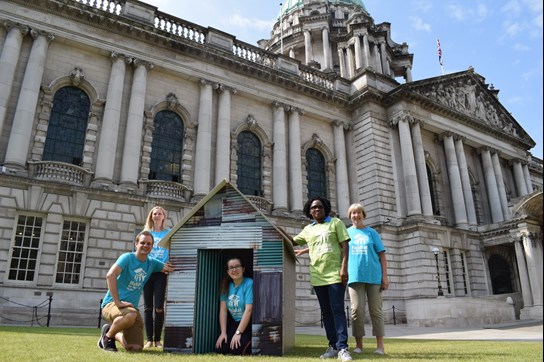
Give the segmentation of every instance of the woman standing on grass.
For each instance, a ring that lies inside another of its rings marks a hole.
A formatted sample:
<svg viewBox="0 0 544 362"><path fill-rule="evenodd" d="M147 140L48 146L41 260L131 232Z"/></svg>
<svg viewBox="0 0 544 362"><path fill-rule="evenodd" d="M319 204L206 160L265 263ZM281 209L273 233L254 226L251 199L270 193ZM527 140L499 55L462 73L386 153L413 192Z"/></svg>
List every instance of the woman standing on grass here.
<svg viewBox="0 0 544 362"><path fill-rule="evenodd" d="M144 299L144 317L147 341L143 348L148 348L153 347L153 342L155 347L162 347L161 340L161 336L164 323L164 305L167 282L167 275L164 273L154 273L147 282L144 287L143 293ZM165 263L169 260L169 250L158 245L161 240L171 230L165 227L165 223L167 215L165 210L161 206L156 206L149 211L143 231L149 231L152 235L154 239L153 247L149 256Z"/></svg>
<svg viewBox="0 0 544 362"><path fill-rule="evenodd" d="M369 311L371 318L373 333L377 341L377 349L373 352L380 355L384 355L384 336L385 332L382 305L382 291L387 289L389 285L387 274L387 263L385 253L385 248L378 233L370 227L365 226L364 221L366 213L361 203L355 203L348 208L348 216L352 222L352 226L347 230L350 237L348 265L348 289L351 303L352 333L356 341L356 347L353 353L363 353L363 338L365 334L364 326L365 316L365 294L368 299Z"/></svg>

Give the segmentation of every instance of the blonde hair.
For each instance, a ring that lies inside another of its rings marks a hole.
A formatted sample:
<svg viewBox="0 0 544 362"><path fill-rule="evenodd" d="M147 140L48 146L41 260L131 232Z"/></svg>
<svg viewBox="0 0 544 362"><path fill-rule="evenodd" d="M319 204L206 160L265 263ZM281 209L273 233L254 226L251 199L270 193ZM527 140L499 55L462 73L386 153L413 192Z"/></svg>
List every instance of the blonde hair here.
<svg viewBox="0 0 544 362"><path fill-rule="evenodd" d="M366 212L364 209L364 208L361 203L353 203L348 209L347 214L348 218L352 219L351 218L351 213L355 211L361 211L364 219L365 218L367 217Z"/></svg>
<svg viewBox="0 0 544 362"><path fill-rule="evenodd" d="M164 225L165 221L166 223L167 213L165 209L159 206L154 206L150 211L147 216L144 228L144 230L150 231L148 230L154 230L153 213L156 209L161 210L164 215L164 219L162 225L160 225L160 230L165 230L166 228Z"/></svg>

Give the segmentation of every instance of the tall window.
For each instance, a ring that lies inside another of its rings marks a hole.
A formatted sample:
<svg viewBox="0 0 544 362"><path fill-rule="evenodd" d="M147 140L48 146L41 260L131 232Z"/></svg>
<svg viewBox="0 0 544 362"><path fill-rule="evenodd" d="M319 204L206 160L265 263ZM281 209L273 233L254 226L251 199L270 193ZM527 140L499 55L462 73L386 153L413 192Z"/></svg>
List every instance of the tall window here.
<svg viewBox="0 0 544 362"><path fill-rule="evenodd" d="M15 233L15 237L9 269L8 279L22 281L34 281L37 264L38 255L40 248L40 240L41 236L43 219L39 217L20 215L18 219Z"/></svg>
<svg viewBox="0 0 544 362"><path fill-rule="evenodd" d="M251 132L247 131L242 131L237 138L237 188L245 195L261 196L263 195L261 183L262 154L261 143L257 136Z"/></svg>
<svg viewBox="0 0 544 362"><path fill-rule="evenodd" d="M86 224L84 223L73 221L64 221L58 256L56 278L56 283L79 284L80 278L86 229Z"/></svg>
<svg viewBox="0 0 544 362"><path fill-rule="evenodd" d="M432 172L428 166L426 166L426 168L428 179L428 183L430 191L431 201L433 213L433 215L440 215L440 209L439 211L437 196L435 187L432 175L433 175Z"/></svg>
<svg viewBox="0 0 544 362"><path fill-rule="evenodd" d="M55 94L47 131L47 135L44 147L43 160L64 162L80 166L83 159L83 152L90 106L90 102L88 96L79 88L69 86L59 89Z"/></svg>
<svg viewBox="0 0 544 362"><path fill-rule="evenodd" d="M153 124L154 125L151 157L149 179L154 180L181 182L181 169L183 149L183 143L184 129L182 120L177 114L171 111L165 110L156 114Z"/></svg>
<svg viewBox="0 0 544 362"><path fill-rule="evenodd" d="M308 186L307 195L308 199L318 196L327 197L326 176L326 170L325 159L321 152L314 148L309 148L306 153L307 169L307 180Z"/></svg>
<svg viewBox="0 0 544 362"><path fill-rule="evenodd" d="M448 295L452 293L452 289L450 277L450 273L449 256L448 251L444 250L443 252L443 256L445 275L445 279L447 291Z"/></svg>
<svg viewBox="0 0 544 362"><path fill-rule="evenodd" d="M460 256L462 269L462 277L464 292L466 296L468 293L468 288L467 273L467 269L466 265L465 256L464 252L460 252Z"/></svg>

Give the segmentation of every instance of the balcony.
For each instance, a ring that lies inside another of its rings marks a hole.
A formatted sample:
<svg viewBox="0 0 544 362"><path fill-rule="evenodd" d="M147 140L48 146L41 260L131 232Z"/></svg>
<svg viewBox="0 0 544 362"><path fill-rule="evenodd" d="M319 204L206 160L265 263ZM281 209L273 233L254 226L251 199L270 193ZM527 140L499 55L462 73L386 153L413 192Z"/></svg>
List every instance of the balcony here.
<svg viewBox="0 0 544 362"><path fill-rule="evenodd" d="M29 176L34 179L48 181L55 181L80 186L88 187L90 184L91 178L93 174L91 171L75 165L67 163L54 161L28 161L29 169Z"/></svg>

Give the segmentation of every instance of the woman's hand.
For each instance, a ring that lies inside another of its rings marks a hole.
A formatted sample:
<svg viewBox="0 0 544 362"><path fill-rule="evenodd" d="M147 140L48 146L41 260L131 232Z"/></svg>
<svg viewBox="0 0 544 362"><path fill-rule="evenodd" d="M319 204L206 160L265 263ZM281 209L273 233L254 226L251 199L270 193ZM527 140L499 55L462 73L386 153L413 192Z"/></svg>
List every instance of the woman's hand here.
<svg viewBox="0 0 544 362"><path fill-rule="evenodd" d="M221 348L223 342L227 342L227 335L226 333L222 333L218 338L215 346L217 349Z"/></svg>
<svg viewBox="0 0 544 362"><path fill-rule="evenodd" d="M296 256L300 256L301 255L309 252L309 248L305 248L301 249L296 249L295 252Z"/></svg>
<svg viewBox="0 0 544 362"><path fill-rule="evenodd" d="M241 346L241 334L236 334L232 337L230 345L231 350L233 350Z"/></svg>

